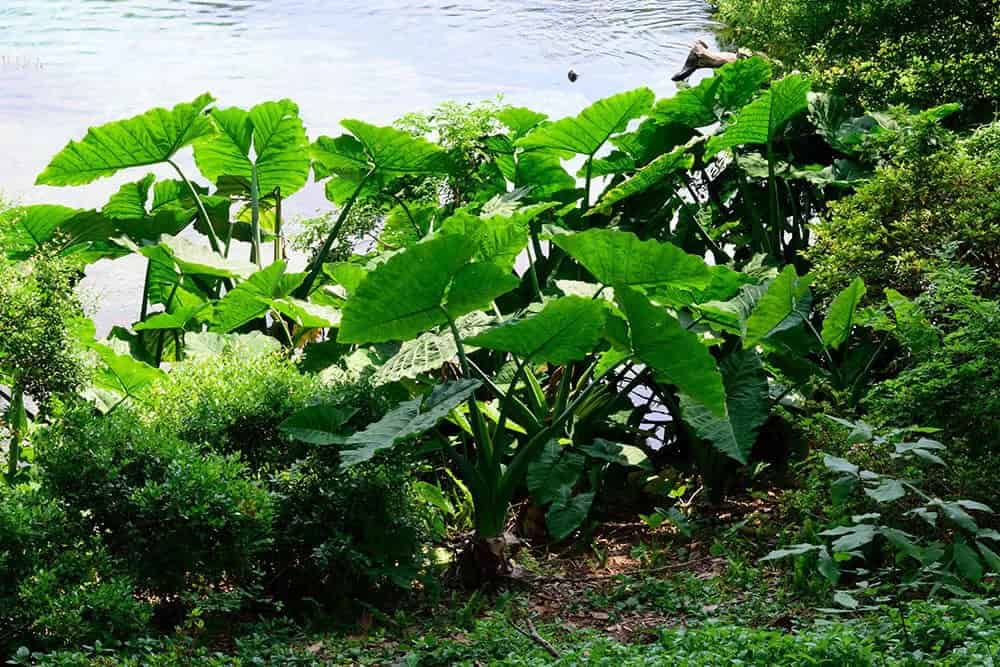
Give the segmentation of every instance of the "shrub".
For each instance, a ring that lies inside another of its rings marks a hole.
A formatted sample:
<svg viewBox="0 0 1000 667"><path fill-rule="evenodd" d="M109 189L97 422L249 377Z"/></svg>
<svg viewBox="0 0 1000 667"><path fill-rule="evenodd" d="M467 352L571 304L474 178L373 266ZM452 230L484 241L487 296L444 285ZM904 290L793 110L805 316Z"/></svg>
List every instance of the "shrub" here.
<svg viewBox="0 0 1000 667"><path fill-rule="evenodd" d="M323 402L335 393L314 376L301 374L292 362L276 354L268 354L251 357L221 354L180 364L171 374L169 380L152 388L142 410L143 421L151 427L190 442L206 443L215 451L226 454L238 454L255 470L287 465L303 456L307 450L278 432L278 426L289 414L310 403Z"/></svg>
<svg viewBox="0 0 1000 667"><path fill-rule="evenodd" d="M0 488L0 604L0 655L8 654L21 645L43 648L76 646L82 643L128 639L146 630L151 614L151 605L138 599L131 581L93 535L86 535L55 501L46 497L36 488L22 486L13 488Z"/></svg>
<svg viewBox="0 0 1000 667"><path fill-rule="evenodd" d="M901 372L895 377L873 387L865 403L875 420L896 425L918 423L943 429L943 437L953 443L953 449L976 460L987 461L1000 452L1000 302L978 296L974 290L979 283L977 272L964 268L951 266L934 271L929 290L915 300L916 306L944 333L939 344L910 349Z"/></svg>
<svg viewBox="0 0 1000 667"><path fill-rule="evenodd" d="M300 373L294 363L276 354L251 358L223 355L181 364L164 383L154 389L144 410L144 422L163 433L201 442L220 452L238 452L265 481L272 496L277 528L272 545L262 560L271 593L295 606L306 596L324 607L338 606L390 580L408 584L415 572L425 534L423 517L410 488L412 477L407 465L398 456L355 469L340 470L338 449L295 442L281 432L278 425L293 413L312 404L338 405L358 409L351 423L360 427L381 416L383 399L365 380L332 383L312 374Z"/></svg>
<svg viewBox="0 0 1000 667"><path fill-rule="evenodd" d="M923 108L954 101L964 102L969 118L984 118L995 109L1000 99L1000 68L995 57L995 45L1000 32L1000 4L993 0L957 0L945 3L932 0L718 0L720 18L731 26L733 39L752 49L765 50L793 66L805 68L819 84L856 101L866 109L879 109L896 103Z"/></svg>
<svg viewBox="0 0 1000 667"><path fill-rule="evenodd" d="M51 395L74 391L84 378L80 356L72 343L69 331L71 321L84 315L74 292L74 270L62 260L41 256L29 262L12 264L0 257L0 377L9 375L26 394L43 404Z"/></svg>
<svg viewBox="0 0 1000 667"><path fill-rule="evenodd" d="M388 582L406 589L414 578L421 562L421 547L427 537L426 520L413 494L410 467L400 457L340 471L335 453L320 451L313 454L272 478L272 491L276 499L276 523L281 527L267 556L268 577L277 596L300 609L305 597L325 608L342 608L355 599L371 595Z"/></svg>
<svg viewBox="0 0 1000 667"><path fill-rule="evenodd" d="M877 298L888 287L912 297L925 289L942 249L950 249L956 260L981 269L979 291L986 296L1000 291L1000 200L995 196L1000 189L1000 165L975 159L960 151L945 151L929 157L882 169L853 195L832 204L826 218L814 226L814 245L805 253L812 262L817 285L829 294L841 289L859 275L868 287L870 297Z"/></svg>
<svg viewBox="0 0 1000 667"><path fill-rule="evenodd" d="M121 555L140 584L162 593L182 590L190 574L216 579L245 576L270 539L272 511L270 496L250 479L246 467L235 457L203 452L199 447L141 425L135 416L122 409L102 418L82 410L71 411L61 423L40 433L38 447L45 485L73 514L101 533L112 554Z"/></svg>

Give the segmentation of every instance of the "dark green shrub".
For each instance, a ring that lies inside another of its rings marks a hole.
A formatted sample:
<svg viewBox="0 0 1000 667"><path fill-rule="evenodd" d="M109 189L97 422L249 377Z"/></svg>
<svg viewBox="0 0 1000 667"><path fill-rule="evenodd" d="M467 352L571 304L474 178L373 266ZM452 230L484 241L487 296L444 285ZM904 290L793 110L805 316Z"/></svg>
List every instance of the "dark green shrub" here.
<svg viewBox="0 0 1000 667"><path fill-rule="evenodd" d="M316 452L272 478L272 492L276 499L276 524L281 527L267 556L267 565L275 594L292 606L301 606L307 596L323 607L343 608L352 599L371 595L386 583L407 588L417 574L422 560L421 546L427 539L426 519L412 492L411 466L397 455L393 458L346 470L339 470L334 452Z"/></svg>
<svg viewBox="0 0 1000 667"><path fill-rule="evenodd" d="M88 535L57 503L34 488L22 486L14 488L0 487L0 599L0 656L8 655L22 644L36 648L74 647L84 643L129 639L147 630L151 612L151 605L138 599L132 582L94 536Z"/></svg>
<svg viewBox="0 0 1000 667"><path fill-rule="evenodd" d="M947 3L930 0L718 0L720 18L730 25L734 41L752 49L766 51L794 66L806 68L819 85L844 95L866 109L879 109L896 103L922 108L953 101L965 103L968 117L983 118L995 109L1000 99L1000 66L996 58L996 45L1000 30L1000 4L993 0L955 0Z"/></svg>
<svg viewBox="0 0 1000 667"><path fill-rule="evenodd" d="M103 418L81 410L68 414L61 423L40 434L38 448L45 487L75 515L101 533L111 553L122 556L139 584L164 593L182 590L189 576L197 575L213 579L246 576L271 537L272 504L267 492L250 480L246 467L235 457L204 452L201 448L144 426L131 414L121 409Z"/></svg>
<svg viewBox="0 0 1000 667"><path fill-rule="evenodd" d="M899 375L876 385L869 394L866 405L876 421L898 425L918 423L943 429L942 438L952 443L952 450L980 461L989 461L1000 452L1000 302L978 296L974 290L980 282L977 273L961 267L949 267L934 272L929 290L916 299L915 303L943 334L939 344L911 349ZM979 479L986 481L980 469Z"/></svg>
<svg viewBox="0 0 1000 667"><path fill-rule="evenodd" d="M981 269L979 291L984 295L996 294L1000 286L1000 199L995 195L1000 189L1000 165L972 158L961 151L945 151L924 159L880 169L872 180L860 188L856 194L831 204L829 214L814 227L814 245L805 253L814 265L813 270L817 285L829 294L841 289L857 276L864 279L870 297L877 299L887 287L909 296L917 295L928 286L929 276L943 249L951 248L956 260Z"/></svg>
<svg viewBox="0 0 1000 667"><path fill-rule="evenodd" d="M273 501L275 533L273 543L262 560L270 593L296 607L307 597L323 607L339 606L389 580L408 585L416 571L425 534L424 519L410 490L412 475L399 456L352 470L340 470L337 447L320 447L294 441L279 431L279 424L296 411L313 404L340 405L359 410L351 422L359 428L381 416L382 398L366 381L331 383L309 373L300 373L292 362L276 354L249 359L223 355L181 364L166 382L152 390L143 420L157 431L204 443L221 452L238 452L267 484Z"/></svg>

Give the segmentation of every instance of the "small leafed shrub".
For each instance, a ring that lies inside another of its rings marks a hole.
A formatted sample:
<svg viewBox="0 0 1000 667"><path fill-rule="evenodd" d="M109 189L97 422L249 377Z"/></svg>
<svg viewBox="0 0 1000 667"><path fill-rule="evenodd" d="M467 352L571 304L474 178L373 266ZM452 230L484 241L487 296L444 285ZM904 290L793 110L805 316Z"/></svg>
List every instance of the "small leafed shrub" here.
<svg viewBox="0 0 1000 667"><path fill-rule="evenodd" d="M817 285L829 294L841 289L860 276L869 288L869 296L876 297L889 287L911 297L925 289L942 250L951 248L955 259L981 270L979 292L985 295L995 295L1000 287L1000 199L995 195L1000 189L1000 165L972 158L959 151L941 153L922 160L882 169L854 195L833 203L826 219L814 226L814 245L805 253L814 264L813 270Z"/></svg>
<svg viewBox="0 0 1000 667"><path fill-rule="evenodd" d="M742 46L770 53L790 65L808 70L821 85L850 98L868 110L896 104L925 108L952 101L963 101L970 116L986 116L996 107L1000 85L1000 68L994 55L1000 28L1000 5L994 0L955 0L947 3L932 0L718 0L720 18L731 26L732 36Z"/></svg>
<svg viewBox="0 0 1000 667"><path fill-rule="evenodd" d="M68 511L101 533L112 554L121 555L140 585L161 592L175 592L183 589L188 576L195 574L216 579L246 575L270 540L273 508L267 492L251 480L246 467L237 458L203 451L200 447L143 426L135 416L122 409L102 418L79 410L40 435L38 446L46 489L64 503Z"/></svg>
<svg viewBox="0 0 1000 667"><path fill-rule="evenodd" d="M40 648L74 647L82 643L128 639L148 630L152 607L138 598L132 582L94 536L86 536L75 521L54 501L35 488L22 486L14 488L0 487L0 595L0 655L8 655L22 645Z"/></svg>
<svg viewBox="0 0 1000 667"><path fill-rule="evenodd" d="M356 411L350 423L362 426L380 415L381 398L366 382L330 383L313 374L300 372L292 361L275 354L250 358L222 355L180 364L167 381L154 388L144 408L144 421L155 430L193 442L203 442L219 453L237 453L263 481L270 494L274 513L275 537L261 558L269 592L292 606L300 606L304 597L325 608L338 607L390 580L407 585L416 573L425 522L410 488L412 477L399 457L347 470L341 469L337 447L324 447L296 441L280 430L281 423L293 413L313 404L339 406Z"/></svg>

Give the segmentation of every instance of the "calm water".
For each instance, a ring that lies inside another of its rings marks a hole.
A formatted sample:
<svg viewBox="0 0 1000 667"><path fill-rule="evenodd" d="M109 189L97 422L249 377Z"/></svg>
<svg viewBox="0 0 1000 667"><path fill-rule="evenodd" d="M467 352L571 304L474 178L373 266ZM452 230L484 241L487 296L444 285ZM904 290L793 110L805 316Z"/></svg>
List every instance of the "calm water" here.
<svg viewBox="0 0 1000 667"><path fill-rule="evenodd" d="M709 38L712 26L704 0L520 0L327 2L298 0L1 0L0 11L0 192L30 204L40 202L97 207L123 182L140 178L141 169L80 188L32 187L34 178L68 139L81 137L88 126L187 100L208 90L224 105L248 106L263 100L290 97L298 103L310 136L336 133L340 118L357 117L380 124L447 99L476 101L502 94L506 101L560 116L575 113L592 100L641 85L649 85L662 97L676 90L669 78L681 65L694 38ZM86 281L99 307L97 318L103 326L135 320L142 270L133 260L96 265ZM308 213L324 205L317 187L298 194L287 204L291 213ZM582 75L574 85L566 79L570 67Z"/></svg>

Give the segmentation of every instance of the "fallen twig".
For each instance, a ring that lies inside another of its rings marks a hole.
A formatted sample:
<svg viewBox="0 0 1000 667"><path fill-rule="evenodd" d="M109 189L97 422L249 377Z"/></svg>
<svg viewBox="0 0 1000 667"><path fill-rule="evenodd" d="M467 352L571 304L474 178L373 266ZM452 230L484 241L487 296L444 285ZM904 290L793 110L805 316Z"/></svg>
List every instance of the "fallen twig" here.
<svg viewBox="0 0 1000 667"><path fill-rule="evenodd" d="M508 623L519 633L538 644L552 656L557 659L561 657L559 652L546 640L539 634L530 616L525 615L525 621L529 630L525 630L516 624L507 616Z"/></svg>

